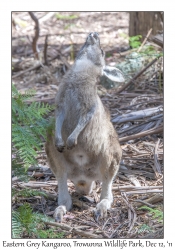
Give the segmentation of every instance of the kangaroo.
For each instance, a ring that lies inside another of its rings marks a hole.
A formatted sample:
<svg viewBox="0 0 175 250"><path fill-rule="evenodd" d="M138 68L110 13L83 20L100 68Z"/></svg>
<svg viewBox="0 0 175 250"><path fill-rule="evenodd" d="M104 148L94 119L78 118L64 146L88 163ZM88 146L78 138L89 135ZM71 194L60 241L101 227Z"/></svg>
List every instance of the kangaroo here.
<svg viewBox="0 0 175 250"><path fill-rule="evenodd" d="M56 221L62 221L64 214L72 208L72 202L71 197L68 191L67 182L69 178L74 184L77 192L84 194L90 194L93 188L94 181L98 180L102 182L102 188L100 200L94 211L95 220L107 217L107 210L110 208L113 201L112 188L112 182L118 171L122 153L117 134L110 120L110 114L107 108L102 103L97 93L97 89L96 84L99 77L104 75L112 80L119 82L123 82L124 78L120 70L113 67L105 66L104 53L100 45L100 41L98 33L94 32L89 34L84 44L78 53L74 63L70 70L64 76L55 99L56 106L55 117L56 121L55 128L55 135L48 136L45 147L49 164L58 182L58 188L59 192L58 201L58 206L53 214Z"/></svg>

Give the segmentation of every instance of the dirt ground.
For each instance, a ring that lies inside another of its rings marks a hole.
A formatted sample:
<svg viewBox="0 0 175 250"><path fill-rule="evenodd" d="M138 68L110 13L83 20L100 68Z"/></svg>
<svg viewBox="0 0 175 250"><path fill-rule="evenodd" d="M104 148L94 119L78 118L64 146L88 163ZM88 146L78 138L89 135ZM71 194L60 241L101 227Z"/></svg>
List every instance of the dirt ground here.
<svg viewBox="0 0 175 250"><path fill-rule="evenodd" d="M123 151L123 156L119 172L113 183L114 202L111 209L108 213L107 219L98 222L94 220L93 210L99 200L101 187L98 181L92 195L82 197L76 194L73 183L68 180L68 188L73 198L73 209L64 216L64 220L60 227L63 232L65 238L163 238L163 220L156 216L156 211L163 212L163 135L162 130L163 118L163 96L160 78L162 64L160 59L152 66L147 74L143 75L136 79L130 87L117 94L118 88L106 89L102 85L98 84L98 92L104 104L110 109L112 122L118 133ZM31 88L36 90L35 100L46 103L52 104L62 78L65 73L71 66L79 49L90 32L94 31L98 32L101 40L101 46L106 53L106 64L115 65L126 61L127 54L130 49L128 39L129 13L123 12L34 12L39 21L39 37L37 41L38 51L38 60L34 54L32 47L32 41L35 34L35 23L27 12L12 12L12 81L21 93ZM36 197L28 200L36 211L44 212L47 216L52 216L54 210L57 206L57 184L54 176L49 169L44 149L38 153L38 168L34 170L32 165L28 171L28 175L32 176L31 181L27 183L18 181L13 181L13 186L23 188L28 187L42 189L49 195L49 199L44 198L40 199ZM123 121L119 121L120 116L130 113L135 116L135 111L145 112L149 109L153 109L157 110L150 115ZM15 209L19 205L14 202L12 205ZM138 72L130 73L130 79ZM143 210L142 206L148 207ZM44 52L46 47L48 53Z"/></svg>

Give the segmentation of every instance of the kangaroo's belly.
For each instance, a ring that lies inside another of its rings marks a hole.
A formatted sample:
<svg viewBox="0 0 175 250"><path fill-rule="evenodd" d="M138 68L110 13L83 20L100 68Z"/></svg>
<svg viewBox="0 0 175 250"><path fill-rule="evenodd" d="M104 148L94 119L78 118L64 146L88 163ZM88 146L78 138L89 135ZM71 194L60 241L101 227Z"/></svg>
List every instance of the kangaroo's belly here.
<svg viewBox="0 0 175 250"><path fill-rule="evenodd" d="M67 162L67 174L68 178L72 180L73 182L76 178L76 180L87 179L94 180L101 179L100 172L100 158L96 156L91 154L84 150L79 148L79 149L76 148L72 150L65 152L65 158Z"/></svg>

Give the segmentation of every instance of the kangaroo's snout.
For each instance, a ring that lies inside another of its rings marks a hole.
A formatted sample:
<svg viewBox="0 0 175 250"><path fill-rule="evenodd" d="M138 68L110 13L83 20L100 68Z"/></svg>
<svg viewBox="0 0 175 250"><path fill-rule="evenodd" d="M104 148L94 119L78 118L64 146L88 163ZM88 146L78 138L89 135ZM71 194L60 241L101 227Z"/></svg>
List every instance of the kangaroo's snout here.
<svg viewBox="0 0 175 250"><path fill-rule="evenodd" d="M76 58L75 63L75 65L78 60L81 60L81 66L83 62L85 66L86 64L86 72L92 65L92 64L98 67L98 70L96 67L96 73L98 73L94 75L100 76L102 72L102 67L105 65L104 54L103 50L101 49L100 42L99 34L96 32L91 32L87 37L85 42L78 53ZM83 71L85 71L85 69L83 66ZM79 68L80 70L80 67ZM91 72L91 69L90 70Z"/></svg>
<svg viewBox="0 0 175 250"><path fill-rule="evenodd" d="M100 45L100 43L99 34L96 32L91 32L88 36L86 41L88 45L91 45L96 44Z"/></svg>

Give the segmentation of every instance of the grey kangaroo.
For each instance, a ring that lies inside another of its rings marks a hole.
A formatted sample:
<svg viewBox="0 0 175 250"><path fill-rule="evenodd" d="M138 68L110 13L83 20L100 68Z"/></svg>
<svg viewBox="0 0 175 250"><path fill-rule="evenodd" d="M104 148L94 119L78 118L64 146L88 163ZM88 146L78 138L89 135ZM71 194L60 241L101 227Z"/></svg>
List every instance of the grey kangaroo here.
<svg viewBox="0 0 175 250"><path fill-rule="evenodd" d="M120 70L113 67L105 66L104 53L100 45L100 41L98 33L94 32L89 34L84 44L80 50L71 69L65 74L59 88L56 98L56 109L55 116L56 120L54 136L49 135L46 144L46 152L48 157L48 161L51 168L58 181L58 188L59 192L58 201L58 206L53 214L56 221L62 221L64 212L71 210L72 204L72 200L67 188L67 179L70 179L74 184L77 192L83 194L87 194L91 193L95 180L102 181L102 188L100 200L95 209L94 214L96 219L107 217L107 210L110 208L113 201L112 188L112 182L118 171L122 153L117 134L110 120L110 115L108 110L102 103L97 93L97 89L96 84L99 77L104 75L112 80L119 82L123 82L124 78Z"/></svg>

